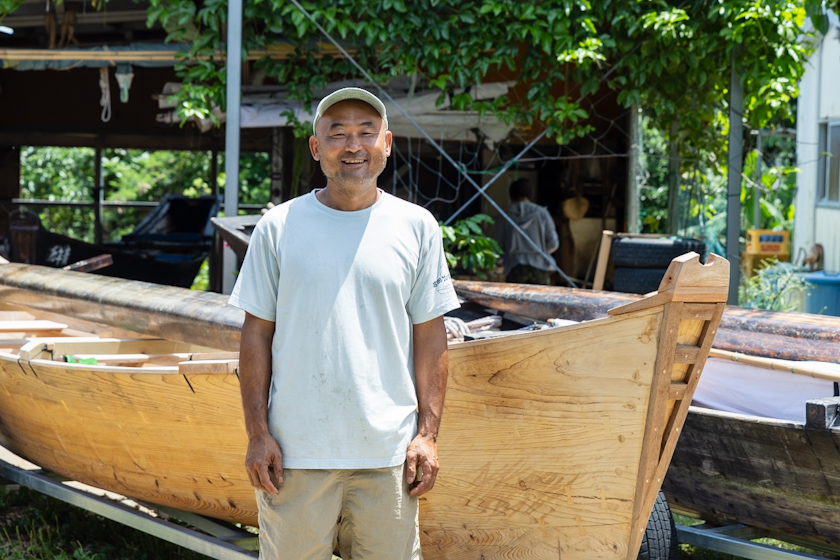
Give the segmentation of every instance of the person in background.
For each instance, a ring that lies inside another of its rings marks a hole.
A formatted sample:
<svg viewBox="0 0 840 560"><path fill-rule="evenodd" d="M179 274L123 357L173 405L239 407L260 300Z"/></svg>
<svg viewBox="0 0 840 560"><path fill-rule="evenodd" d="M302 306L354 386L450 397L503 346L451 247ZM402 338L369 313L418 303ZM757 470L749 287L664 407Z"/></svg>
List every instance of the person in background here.
<svg viewBox="0 0 840 560"><path fill-rule="evenodd" d="M543 257L506 219L499 217L497 229L497 238L504 252L504 270L507 282L516 283L550 285L550 273L553 264ZM511 182L509 194L512 203L506 211L508 215L540 248L548 256L559 248L559 239L553 219L547 209L532 202L533 190L529 180L524 177Z"/></svg>

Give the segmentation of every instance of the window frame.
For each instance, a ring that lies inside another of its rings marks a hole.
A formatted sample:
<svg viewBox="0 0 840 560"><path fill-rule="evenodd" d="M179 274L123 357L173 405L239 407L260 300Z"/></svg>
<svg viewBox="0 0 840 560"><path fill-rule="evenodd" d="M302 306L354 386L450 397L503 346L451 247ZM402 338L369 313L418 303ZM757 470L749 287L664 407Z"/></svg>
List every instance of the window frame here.
<svg viewBox="0 0 840 560"><path fill-rule="evenodd" d="M818 172L818 195L817 206L822 207L835 209L840 208L840 184L838 186L838 198L833 200L828 198L830 195L830 187L829 183L831 176L830 166L834 158L840 159L840 153L832 155L832 159L826 156L830 148L831 132L837 130L836 134L840 135L840 120L827 120L819 123L819 136L818 151L819 155ZM838 183L840 183L840 176L838 176Z"/></svg>

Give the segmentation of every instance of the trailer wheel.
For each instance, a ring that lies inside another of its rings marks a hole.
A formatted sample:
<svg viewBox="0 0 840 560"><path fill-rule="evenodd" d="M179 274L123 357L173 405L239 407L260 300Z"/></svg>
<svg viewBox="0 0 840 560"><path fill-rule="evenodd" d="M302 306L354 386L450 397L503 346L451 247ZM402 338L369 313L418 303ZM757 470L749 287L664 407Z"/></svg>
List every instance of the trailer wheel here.
<svg viewBox="0 0 840 560"><path fill-rule="evenodd" d="M649 519L638 557L638 560L677 560L679 556L678 539L674 520L664 494L660 490Z"/></svg>

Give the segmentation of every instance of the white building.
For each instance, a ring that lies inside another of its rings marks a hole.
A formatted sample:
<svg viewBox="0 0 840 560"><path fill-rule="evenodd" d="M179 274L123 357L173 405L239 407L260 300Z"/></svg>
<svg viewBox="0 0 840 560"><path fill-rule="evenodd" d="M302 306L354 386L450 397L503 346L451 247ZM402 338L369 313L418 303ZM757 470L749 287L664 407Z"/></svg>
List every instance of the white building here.
<svg viewBox="0 0 840 560"><path fill-rule="evenodd" d="M840 20L834 13L829 13L830 29L817 43L817 49L812 56L800 85L797 115L797 164L801 171L797 177L797 192L795 201L794 246L793 258L803 249L807 252L818 242L824 249L824 266L827 271L840 271Z"/></svg>

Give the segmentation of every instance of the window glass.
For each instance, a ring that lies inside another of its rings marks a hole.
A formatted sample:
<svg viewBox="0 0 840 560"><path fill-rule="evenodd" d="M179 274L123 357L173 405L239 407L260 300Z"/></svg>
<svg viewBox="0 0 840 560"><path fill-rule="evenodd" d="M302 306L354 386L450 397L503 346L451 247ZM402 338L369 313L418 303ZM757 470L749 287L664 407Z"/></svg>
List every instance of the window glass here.
<svg viewBox="0 0 840 560"><path fill-rule="evenodd" d="M833 125L829 127L828 149L832 156L828 160L828 182L826 192L828 201L840 201L840 125Z"/></svg>

